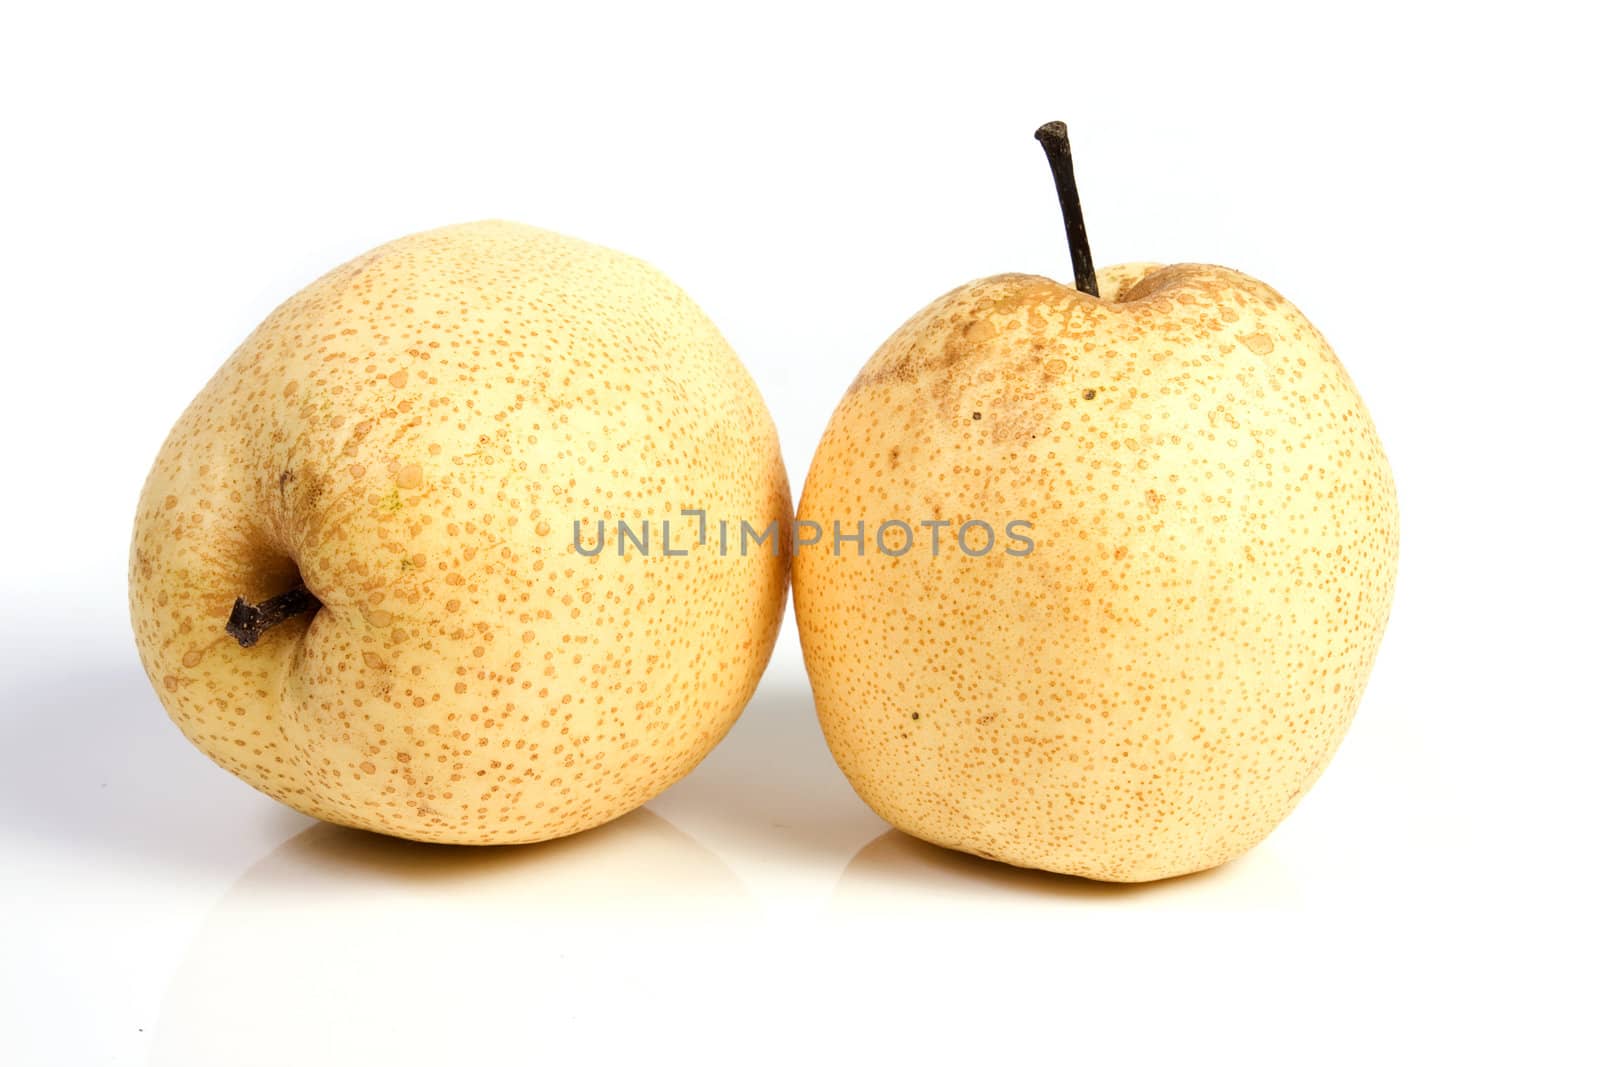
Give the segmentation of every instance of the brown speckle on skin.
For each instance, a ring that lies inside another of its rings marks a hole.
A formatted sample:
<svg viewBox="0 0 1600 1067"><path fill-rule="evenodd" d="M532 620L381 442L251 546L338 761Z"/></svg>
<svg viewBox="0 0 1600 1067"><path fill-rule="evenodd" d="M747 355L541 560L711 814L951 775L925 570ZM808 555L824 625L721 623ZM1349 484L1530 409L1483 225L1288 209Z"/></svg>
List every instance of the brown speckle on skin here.
<svg viewBox="0 0 1600 1067"><path fill-rule="evenodd" d="M1243 338L1243 343L1255 354L1261 356L1269 355L1273 353L1275 346L1271 336L1263 332L1257 332Z"/></svg>
<svg viewBox="0 0 1600 1067"><path fill-rule="evenodd" d="M415 489L421 486L423 481L423 473L420 465L413 463L401 467L396 475L395 480L398 487L404 489Z"/></svg>

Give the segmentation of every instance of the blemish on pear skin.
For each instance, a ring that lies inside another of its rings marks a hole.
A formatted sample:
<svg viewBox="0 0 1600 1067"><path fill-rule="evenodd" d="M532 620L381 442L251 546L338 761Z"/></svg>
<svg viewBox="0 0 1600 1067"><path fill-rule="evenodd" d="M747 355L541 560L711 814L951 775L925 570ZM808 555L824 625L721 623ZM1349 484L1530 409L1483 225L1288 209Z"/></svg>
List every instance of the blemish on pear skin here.
<svg viewBox="0 0 1600 1067"><path fill-rule="evenodd" d="M1097 395L1097 390L1092 388L1083 390L1082 396L1085 401L1094 400Z"/></svg>
<svg viewBox="0 0 1600 1067"><path fill-rule="evenodd" d="M1263 356L1270 354L1274 351L1274 343L1269 335L1259 332L1242 338L1242 342L1256 355Z"/></svg>
<svg viewBox="0 0 1600 1067"><path fill-rule="evenodd" d="M349 439L343 447L343 454L351 456L356 455L365 436L371 432L374 422L370 419L366 419L356 424ZM334 420L334 424L336 428L342 423L342 418Z"/></svg>

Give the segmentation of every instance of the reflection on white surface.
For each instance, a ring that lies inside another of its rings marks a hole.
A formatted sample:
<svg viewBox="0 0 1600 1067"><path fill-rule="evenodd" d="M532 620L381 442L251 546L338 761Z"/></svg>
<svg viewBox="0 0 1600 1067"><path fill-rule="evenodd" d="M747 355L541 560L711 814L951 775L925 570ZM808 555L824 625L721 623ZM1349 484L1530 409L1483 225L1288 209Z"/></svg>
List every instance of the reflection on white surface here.
<svg viewBox="0 0 1600 1067"><path fill-rule="evenodd" d="M1527 985L1540 958L1577 941L1524 937L1503 878L1475 852L1447 871L1407 776L1419 763L1381 715L1360 720L1334 771L1266 844L1214 872L1142 886L1111 886L1014 868L930 846L889 830L851 791L824 745L794 648L778 656L742 720L702 766L643 810L577 837L524 848L478 849L419 845L313 823L258 794L204 760L167 721L125 643L34 657L0 689L0 887L10 891L0 927L0 1064L150 1062L211 1067L516 1063L902 1063L1183 1060L1223 1048L1232 1062L1295 1060L1306 1045L1353 1060L1372 1052L1360 1030L1337 1025L1349 1016L1413 1038L1384 1050L1426 1062L1443 1032L1474 1048L1486 1043L1460 1027L1502 1017L1474 1006L1487 999L1545 1023L1582 1017L1583 984ZM1546 877L1535 890L1560 915L1562 885Z"/></svg>
<svg viewBox="0 0 1600 1067"><path fill-rule="evenodd" d="M246 787L195 749L167 718L128 643L70 660L64 657L35 662L31 673L14 676L0 698L0 824L11 834L61 858L135 874L154 874L165 880L227 878L254 857L312 821Z"/></svg>
<svg viewBox="0 0 1600 1067"><path fill-rule="evenodd" d="M152 1056L153 1064L234 1065L499 1062L508 1057L529 1063L552 1051L607 1062L621 1054L670 1046L677 1028L703 1014L715 991L684 974L736 977L755 907L739 881L718 858L659 816L642 809L601 828L542 845L488 849L422 845L321 824L304 831L251 868L213 909L179 967L163 1005ZM626 1027L615 1013L625 1003Z"/></svg>
<svg viewBox="0 0 1600 1067"><path fill-rule="evenodd" d="M1044 910L1088 906L1098 907L1256 910L1299 906L1302 897L1292 871L1280 862L1268 841L1228 864L1190 875L1144 883L1110 883L1011 866L933 845L892 829L860 848L840 877L830 906L842 915L905 914L909 910L984 908L1000 902L1012 908L1022 905Z"/></svg>
<svg viewBox="0 0 1600 1067"><path fill-rule="evenodd" d="M840 868L861 845L883 831L885 824L856 796L830 755L817 722L810 688L797 662L782 662L781 650L752 700L728 735L690 775L650 804L728 858L758 893L775 883L791 893L797 885L826 892Z"/></svg>

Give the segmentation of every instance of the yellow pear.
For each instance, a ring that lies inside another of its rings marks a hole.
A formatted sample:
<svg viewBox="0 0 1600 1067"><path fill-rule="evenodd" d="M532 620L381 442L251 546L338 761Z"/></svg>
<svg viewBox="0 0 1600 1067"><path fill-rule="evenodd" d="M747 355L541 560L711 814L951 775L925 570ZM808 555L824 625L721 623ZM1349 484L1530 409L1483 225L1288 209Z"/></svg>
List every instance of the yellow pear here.
<svg viewBox="0 0 1600 1067"><path fill-rule="evenodd" d="M441 228L389 243L334 270L280 306L233 354L183 414L159 453L139 503L130 561L130 609L142 664L171 717L196 746L254 787L318 819L419 840L479 844L530 842L582 831L636 808L688 772L729 729L752 693L775 641L787 588L788 536L747 552L721 552L696 511L787 529L791 504L774 426L754 384L724 338L683 292L650 266L622 254L524 225L490 222Z"/></svg>
<svg viewBox="0 0 1600 1067"><path fill-rule="evenodd" d="M820 721L835 758L860 796L889 823L923 840L1022 866L1116 881L1144 881L1223 864L1264 839L1327 766L1357 707L1389 612L1397 565L1397 513L1393 477L1364 404L1327 342L1297 309L1267 285L1224 267L1128 265L1084 276L1074 241L1080 288L1020 273L983 279L942 296L901 327L868 362L832 416L810 468L797 517L825 530L821 543L797 548L794 577L797 620ZM834 538L835 521L849 534L865 519L865 546Z"/></svg>

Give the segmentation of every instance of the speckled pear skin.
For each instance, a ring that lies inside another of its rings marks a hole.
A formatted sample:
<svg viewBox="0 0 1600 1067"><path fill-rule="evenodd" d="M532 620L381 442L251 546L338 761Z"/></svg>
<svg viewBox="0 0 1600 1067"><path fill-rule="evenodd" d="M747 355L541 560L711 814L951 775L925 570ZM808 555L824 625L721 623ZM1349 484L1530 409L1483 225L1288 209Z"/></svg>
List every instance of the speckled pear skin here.
<svg viewBox="0 0 1600 1067"><path fill-rule="evenodd" d="M604 823L642 804L689 771L729 729L752 693L776 639L787 589L789 551L720 555L679 508L788 526L791 502L774 426L751 378L708 318L666 277L635 258L528 226L489 221L407 236L339 267L281 305L236 351L183 414L159 454L139 502L131 554L130 609L142 664L171 717L197 747L243 780L300 811L332 822L422 841L489 844L541 841ZM294 586L297 571L323 608L269 630L254 648L243 649L223 632L235 596L257 601ZM572 523L581 519L591 549L598 519L655 523L651 554L617 555L613 538L591 559L574 550ZM661 520L671 520L674 553L661 554Z"/></svg>
<svg viewBox="0 0 1600 1067"><path fill-rule="evenodd" d="M801 520L952 520L937 558L920 545L902 558L801 547L794 566L796 615L820 721L834 756L858 794L894 827L936 844L1023 866L1111 881L1149 881L1214 867L1258 844L1289 812L1327 765L1356 711L1390 610L1398 556L1397 504L1391 471L1361 397L1325 340L1293 306L1265 284L1220 266L1135 264L1099 271L1100 300L1043 277L1003 274L945 294L907 323L872 357L835 412L813 460L798 510ZM971 518L1000 526L1014 517L1034 522L1032 554L967 557L949 545L954 529Z"/></svg>

